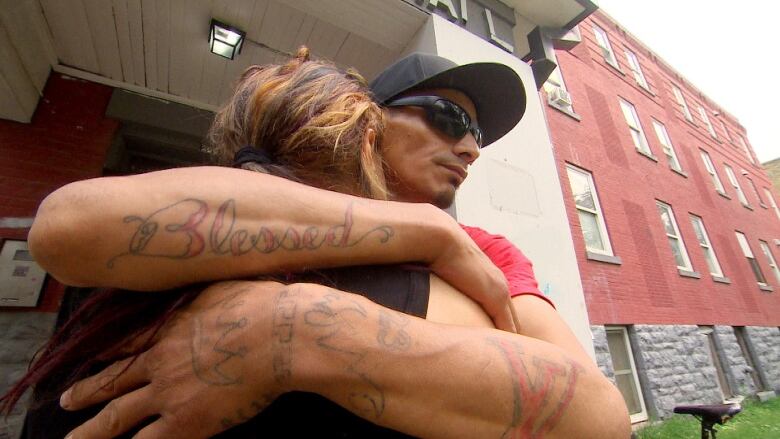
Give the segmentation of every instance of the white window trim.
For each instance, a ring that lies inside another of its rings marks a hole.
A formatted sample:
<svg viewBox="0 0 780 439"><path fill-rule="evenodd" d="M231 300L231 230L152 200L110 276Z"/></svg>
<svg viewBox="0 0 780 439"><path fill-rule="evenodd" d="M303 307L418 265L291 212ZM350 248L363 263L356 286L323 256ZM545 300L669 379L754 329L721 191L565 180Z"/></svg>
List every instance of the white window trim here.
<svg viewBox="0 0 780 439"><path fill-rule="evenodd" d="M693 271L692 265L683 239L679 228L672 208L669 204L656 200L657 206L667 210L673 228L675 233L674 235L669 234L662 222L663 229L667 237L676 239L680 246L680 251L684 264L683 266L677 265L678 270Z"/></svg>
<svg viewBox="0 0 780 439"><path fill-rule="evenodd" d="M687 104L680 88L675 85L672 85L673 93L674 94L679 106L681 107L683 114L686 120L693 122L693 117Z"/></svg>
<svg viewBox="0 0 780 439"><path fill-rule="evenodd" d="M709 259L716 268L717 272L710 271L710 275L718 277L723 277L722 269L703 222L702 218L696 215L690 215L694 229L698 228L700 231L704 239L705 243L699 242L700 246L702 247L705 258Z"/></svg>
<svg viewBox="0 0 780 439"><path fill-rule="evenodd" d="M569 112L574 113L573 104L563 105L553 101L552 97L552 93L559 89L568 94L568 90L560 66L557 59L557 55L553 54L556 65L555 69L548 78L543 85L543 88L547 95L548 102L552 107L563 109Z"/></svg>
<svg viewBox="0 0 780 439"><path fill-rule="evenodd" d="M740 144L744 152L751 164L756 164L752 154L751 153L742 135L738 135L739 141Z"/></svg>
<svg viewBox="0 0 780 439"><path fill-rule="evenodd" d="M607 63L619 70L619 65L616 56L609 40L608 34L600 27L594 24L593 27L595 37L597 44L602 50L602 55Z"/></svg>
<svg viewBox="0 0 780 439"><path fill-rule="evenodd" d="M662 145L662 150L668 159L670 168L680 172L683 172L675 150L664 124L652 118L653 127L660 144Z"/></svg>
<svg viewBox="0 0 780 439"><path fill-rule="evenodd" d="M711 122L708 116L706 111L703 106L699 105L698 108L699 113L709 132L711 136L715 139L717 139L717 135Z"/></svg>
<svg viewBox="0 0 780 439"><path fill-rule="evenodd" d="M720 193L725 195L725 189L715 169L714 165L708 152L700 149L701 156L704 163L706 171L710 174L714 184L716 191Z"/></svg>
<svg viewBox="0 0 780 439"><path fill-rule="evenodd" d="M643 391L638 378L637 369L635 364L632 346L629 341L628 332L626 328L621 326L605 326L605 332L621 332L621 338L624 342L626 351L631 369L630 371L622 370L619 371L614 369L614 361L613 364L613 374L631 374L637 394L637 398L639 401L641 408L641 412L631 415L630 416L631 423L635 423L644 421L648 419L647 411L644 400ZM613 361L611 351L610 353L610 361Z"/></svg>
<svg viewBox="0 0 780 439"><path fill-rule="evenodd" d="M780 219L780 209L777 204L771 192L768 188L764 187L765 194L769 201L778 218L779 221Z"/></svg>
<svg viewBox="0 0 780 439"><path fill-rule="evenodd" d="M638 58L635 53L634 53L628 49L625 49L625 53L628 63L629 68L633 73L636 81L638 85L645 89L649 91L649 86L644 75Z"/></svg>
<svg viewBox="0 0 780 439"><path fill-rule="evenodd" d="M567 171L578 173L586 177L594 200L595 210L579 206L574 199L575 208L592 214L596 216L596 220L601 238L605 248L604 250L593 248L588 248L586 242L586 251L609 256L614 256L614 252L608 234L604 217L592 173L567 163Z"/></svg>
<svg viewBox="0 0 780 439"><path fill-rule="evenodd" d="M748 259L752 259L758 266L759 271L761 271L756 258L750 247L746 237L742 232L736 231L735 232L738 243L740 247L743 252L744 257ZM766 282L762 282L756 279L758 286L767 286ZM766 280L766 276L761 272L762 277ZM750 271L753 271L752 266Z"/></svg>
<svg viewBox="0 0 780 439"><path fill-rule="evenodd" d="M744 168L741 172L742 174L749 183L750 188L751 187L753 192L756 197L757 200L762 207L766 208L766 206L763 201L762 197L754 181L748 176L749 174Z"/></svg>
<svg viewBox="0 0 780 439"><path fill-rule="evenodd" d="M767 259L768 263L774 274L779 284L780 284L780 270L775 259L767 242L759 239L759 244Z"/></svg>
<svg viewBox="0 0 780 439"><path fill-rule="evenodd" d="M644 154L652 156L653 155L651 150L634 105L624 99L619 98L622 113L630 131L636 132L639 136L640 140L640 145L634 145L637 150ZM630 120L626 110L632 115ZM632 144L634 141L634 137L632 135Z"/></svg>
<svg viewBox="0 0 780 439"><path fill-rule="evenodd" d="M730 182L737 194L739 201L746 207L751 207L740 185L732 168L728 165L724 163L724 168L726 172L728 178Z"/></svg>

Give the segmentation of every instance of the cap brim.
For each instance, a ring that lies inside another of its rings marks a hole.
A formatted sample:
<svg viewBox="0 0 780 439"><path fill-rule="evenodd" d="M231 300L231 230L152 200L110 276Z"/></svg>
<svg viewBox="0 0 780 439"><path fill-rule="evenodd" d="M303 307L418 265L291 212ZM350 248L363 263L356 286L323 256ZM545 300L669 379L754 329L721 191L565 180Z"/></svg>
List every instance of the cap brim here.
<svg viewBox="0 0 780 439"><path fill-rule="evenodd" d="M483 132L483 146L489 145L502 137L513 128L521 119L526 109L526 95L524 86L521 79L513 69L503 64L486 62L488 63L474 63L457 66L433 76L409 88L404 92L426 88L445 88L458 90L467 95L474 103L478 117L478 123Z"/></svg>

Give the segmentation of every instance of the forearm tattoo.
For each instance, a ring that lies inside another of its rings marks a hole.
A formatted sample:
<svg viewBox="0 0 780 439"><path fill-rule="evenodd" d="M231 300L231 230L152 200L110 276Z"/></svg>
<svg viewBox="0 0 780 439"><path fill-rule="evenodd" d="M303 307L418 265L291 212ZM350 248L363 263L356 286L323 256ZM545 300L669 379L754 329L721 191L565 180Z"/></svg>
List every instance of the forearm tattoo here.
<svg viewBox="0 0 780 439"><path fill-rule="evenodd" d="M506 362L511 376L513 396L513 409L511 421L502 438L533 439L542 438L557 425L573 397L579 375L584 371L583 367L568 358L561 364L539 357L526 354L521 344L503 339L490 339L489 343L497 348Z"/></svg>
<svg viewBox="0 0 780 439"><path fill-rule="evenodd" d="M188 198L158 210L145 217L133 215L124 218L124 223L138 223L130 240L127 251L113 257L107 263L108 268L112 268L118 258L131 255L172 259L190 259L208 252L219 255L239 256L252 252L268 254L281 250L292 251L313 251L324 247L341 248L355 247L370 236L376 236L378 244L387 243L394 235L394 229L388 225L379 225L357 235L353 231L354 222L352 201L346 206L343 222L329 226L262 226L257 230L248 230L242 227L238 219L236 203L233 199L226 200L217 209L213 219L209 219L210 207L205 201L193 198Z"/></svg>

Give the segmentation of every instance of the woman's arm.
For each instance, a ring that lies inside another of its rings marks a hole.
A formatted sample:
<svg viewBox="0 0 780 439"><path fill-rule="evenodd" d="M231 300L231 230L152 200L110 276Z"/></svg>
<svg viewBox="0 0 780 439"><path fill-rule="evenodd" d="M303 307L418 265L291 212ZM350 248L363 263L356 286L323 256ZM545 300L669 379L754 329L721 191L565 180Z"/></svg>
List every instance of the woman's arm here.
<svg viewBox="0 0 780 439"><path fill-rule="evenodd" d="M318 189L261 173L220 167L196 167L169 170L124 177L107 177L72 183L52 193L41 205L29 235L30 250L43 268L66 284L81 286L107 286L138 290L159 290L201 281L231 279L315 268L417 261L427 263L448 282L481 304L501 329L513 329L505 278L447 214L431 205L370 200Z"/></svg>
<svg viewBox="0 0 780 439"><path fill-rule="evenodd" d="M142 420L157 415L162 416L141 432L139 437L208 437L256 414L281 393L293 390L311 391L325 396L356 414L378 424L421 437L626 438L630 433L630 422L621 396L590 360L584 362L550 343L501 331L436 324L385 309L361 297L315 285L234 282L210 287L181 315L154 348L140 356L116 381L112 380L128 363L118 363L100 374L78 383L62 398L65 408L76 409L125 394L108 405L99 415L74 431L74 439L113 437ZM220 337L203 336L221 331Z"/></svg>

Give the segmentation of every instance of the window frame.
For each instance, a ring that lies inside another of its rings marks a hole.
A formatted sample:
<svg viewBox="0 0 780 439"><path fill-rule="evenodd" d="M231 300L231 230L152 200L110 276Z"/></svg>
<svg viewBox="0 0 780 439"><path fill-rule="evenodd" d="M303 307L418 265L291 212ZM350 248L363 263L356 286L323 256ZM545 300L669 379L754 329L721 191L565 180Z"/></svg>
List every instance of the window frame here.
<svg viewBox="0 0 780 439"><path fill-rule="evenodd" d="M624 48L624 50L629 68L632 72L635 80L639 86L648 91L650 91L649 85L644 75L638 58L635 53L628 49L629 48Z"/></svg>
<svg viewBox="0 0 780 439"><path fill-rule="evenodd" d="M601 48L602 56L607 63L619 71L620 69L618 61L609 39L609 36L605 30L596 24L592 25L597 45Z"/></svg>
<svg viewBox="0 0 780 439"><path fill-rule="evenodd" d="M569 163L566 163L567 177L569 180L569 186L572 192L572 197L576 210L586 212L595 216L601 240L605 248L603 249L593 248L589 248L587 242L584 238L585 231L582 228L582 223L580 220L580 229L583 234L583 239L586 251L607 256L615 256L607 228L605 219L592 173ZM575 196L571 180L571 172L577 173L585 177L588 183L594 203L595 211L589 208L578 205Z"/></svg>
<svg viewBox="0 0 780 439"><path fill-rule="evenodd" d="M727 175L729 181L736 192L739 200L744 207L751 208L746 196L743 191L740 185L734 172L732 167L724 163L724 168Z"/></svg>
<svg viewBox="0 0 780 439"><path fill-rule="evenodd" d="M653 154L646 136L643 130L638 114L634 105L628 101L622 98L619 98L622 113L630 131L632 142L637 150L639 152L652 157ZM639 145L637 145L637 141L633 134L635 132L640 138ZM629 113L631 114L631 120L629 120Z"/></svg>
<svg viewBox="0 0 780 439"><path fill-rule="evenodd" d="M635 397L639 402L641 409L639 413L630 414L630 419L632 424L644 421L648 419L648 415L643 393L644 393L640 383L634 357L633 348L630 342L627 328L623 326L605 326L605 338L607 338L607 347L613 367L613 374L617 384L617 375L631 375L636 393ZM631 369L627 370L622 369L620 370L615 369L614 365L615 363L612 352L609 348L608 336L610 332L619 333L620 337L624 344L626 354L628 357L628 362ZM621 389L616 385L619 391ZM628 407L628 402L625 403Z"/></svg>
<svg viewBox="0 0 780 439"><path fill-rule="evenodd" d="M555 63L556 67L542 86L547 96L547 103L555 108L564 110L565 112L574 113L573 104L573 98L571 104L564 106L552 101L552 94L555 90L559 89L567 93L571 96L566 85L560 65L557 59L557 54L553 53ZM550 81L554 79L554 82Z"/></svg>
<svg viewBox="0 0 780 439"><path fill-rule="evenodd" d="M756 278L757 284L764 287L768 286L765 275L763 273L754 254L744 233L737 231L735 231L738 243L743 253L743 256L747 259L753 273Z"/></svg>
<svg viewBox="0 0 780 439"><path fill-rule="evenodd" d="M677 102L683 113L685 119L689 121L689 122L693 122L694 120L681 89L677 85L672 84L673 93Z"/></svg>
<svg viewBox="0 0 780 439"><path fill-rule="evenodd" d="M662 147L662 152L667 156L667 160L671 169L679 172L683 172L682 168L671 140L665 125L652 117L652 122L655 133ZM668 148L669 152L666 152Z"/></svg>
<svg viewBox="0 0 780 439"><path fill-rule="evenodd" d="M768 199L770 204L775 212L775 213L777 217L779 221L780 219L780 209L777 204L771 192L768 188L764 187L763 188Z"/></svg>
<svg viewBox="0 0 780 439"><path fill-rule="evenodd" d="M759 239L759 245L766 258L768 263L778 282L780 285L780 269L777 264L776 260L773 255L769 246L768 242Z"/></svg>
<svg viewBox="0 0 780 439"><path fill-rule="evenodd" d="M711 176L714 185L717 192L723 195L726 195L725 188L722 183L717 173L716 169L708 152L700 148L700 154L705 165L705 169Z"/></svg>
<svg viewBox="0 0 780 439"><path fill-rule="evenodd" d="M691 213L690 216L694 231L700 246L701 247L706 259L710 261L717 269L717 272L713 272L710 268L710 264L706 264L710 270L711 276L720 278L724 277L723 271L711 241L706 230L703 220L700 216ZM697 228L700 232L705 242L703 243L699 239L699 235L697 232Z"/></svg>
<svg viewBox="0 0 780 439"><path fill-rule="evenodd" d="M702 105L698 105L699 114L702 120L705 124L707 128L709 133L713 139L718 139L718 137L704 107Z"/></svg>
<svg viewBox="0 0 780 439"><path fill-rule="evenodd" d="M738 136L739 142L742 148L750 163L754 165L756 164L756 162L748 147L746 142L741 134L738 134Z"/></svg>
<svg viewBox="0 0 780 439"><path fill-rule="evenodd" d="M671 205L659 200L656 200L656 204L659 210L659 216L661 217L663 229L668 242L669 238L676 239L680 247L680 253L683 258L683 262L688 265L676 265L677 268L684 271L693 272L693 267L678 224L677 222ZM666 229L660 209L666 209L671 222L672 227L677 235L670 235ZM676 257L674 262L677 264Z"/></svg>

